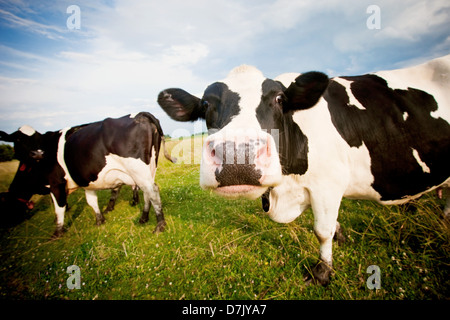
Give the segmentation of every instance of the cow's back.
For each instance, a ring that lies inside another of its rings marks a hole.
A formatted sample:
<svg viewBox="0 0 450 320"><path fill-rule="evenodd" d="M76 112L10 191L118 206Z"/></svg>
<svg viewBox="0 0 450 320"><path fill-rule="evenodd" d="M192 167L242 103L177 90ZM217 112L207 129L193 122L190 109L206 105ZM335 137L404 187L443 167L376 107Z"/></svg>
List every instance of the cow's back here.
<svg viewBox="0 0 450 320"><path fill-rule="evenodd" d="M386 71L376 72L375 74L386 80L390 88L402 89L406 90L408 87L421 89L434 97L439 105L439 109L431 114L436 118L441 117L450 123L450 55L449 55L432 60L420 65L409 68Z"/></svg>
<svg viewBox="0 0 450 320"><path fill-rule="evenodd" d="M448 115L450 111L449 98L450 56L413 68L353 77L340 77L332 80L324 96L327 103L333 125L350 148L367 148L370 158L370 168L373 179L372 187L379 193L382 201L392 201L419 194L443 183L450 177L450 127Z"/></svg>
<svg viewBox="0 0 450 320"><path fill-rule="evenodd" d="M70 176L78 186L87 187L91 182L96 181L100 172L106 165L108 155L112 155L124 158L133 158L142 160L146 165L150 164L152 149L154 146L156 161L159 153L161 139L159 123L152 121L154 118L148 113L140 113L135 116L126 116L116 119L108 118L102 121L79 127L75 130L68 130L65 136L64 157L64 161Z"/></svg>

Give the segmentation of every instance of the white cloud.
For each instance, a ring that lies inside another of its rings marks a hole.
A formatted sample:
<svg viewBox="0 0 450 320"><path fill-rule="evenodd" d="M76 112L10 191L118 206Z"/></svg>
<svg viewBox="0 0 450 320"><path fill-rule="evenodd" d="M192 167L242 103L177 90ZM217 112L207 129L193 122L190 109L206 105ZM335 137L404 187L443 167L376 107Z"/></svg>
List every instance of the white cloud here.
<svg viewBox="0 0 450 320"><path fill-rule="evenodd" d="M393 14L391 13L388 17L387 21L383 21L384 26L376 36L381 39L388 39L412 41L418 41L423 35L432 34L436 31L435 28L439 28L443 25L449 27L450 25L450 4L448 1L437 0L433 1L424 1L408 3Z"/></svg>
<svg viewBox="0 0 450 320"><path fill-rule="evenodd" d="M209 54L209 50L207 46L199 43L194 43L191 45L174 45L167 49L163 51L161 62L166 65L170 66L189 65L194 65L202 59L206 58Z"/></svg>
<svg viewBox="0 0 450 320"><path fill-rule="evenodd" d="M381 30L369 30L362 19L367 19L371 14L361 15L359 19L355 19L349 24L347 28L342 29L334 38L334 43L341 52L366 52L384 46L389 50L389 46L393 47L399 44L406 44L412 42L418 42L437 33L444 30L448 31L450 27L450 3L445 0L411 1L412 0L396 1L387 1L381 0L376 2L380 8ZM359 4L360 11L365 10L365 4Z"/></svg>

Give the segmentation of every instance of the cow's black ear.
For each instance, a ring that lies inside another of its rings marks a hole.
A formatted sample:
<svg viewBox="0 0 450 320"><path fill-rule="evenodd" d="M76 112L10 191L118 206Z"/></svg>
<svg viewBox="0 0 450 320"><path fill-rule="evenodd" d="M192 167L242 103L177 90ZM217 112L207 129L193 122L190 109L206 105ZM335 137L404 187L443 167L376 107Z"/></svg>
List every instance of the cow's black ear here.
<svg viewBox="0 0 450 320"><path fill-rule="evenodd" d="M1 141L14 142L14 140L12 136L12 135L5 133L7 132L1 131L0 132L0 139Z"/></svg>
<svg viewBox="0 0 450 320"><path fill-rule="evenodd" d="M312 72L308 72L298 76L284 92L287 99L287 101L283 103L283 108L285 112L292 110L298 110L307 109L313 107L318 101L326 89L329 83L329 77L323 73L314 71Z"/></svg>
<svg viewBox="0 0 450 320"><path fill-rule="evenodd" d="M170 88L163 91L158 95L158 103L167 114L173 119L177 121L192 121L196 120L200 118L205 118L205 108L201 104L201 99L198 98L181 89Z"/></svg>

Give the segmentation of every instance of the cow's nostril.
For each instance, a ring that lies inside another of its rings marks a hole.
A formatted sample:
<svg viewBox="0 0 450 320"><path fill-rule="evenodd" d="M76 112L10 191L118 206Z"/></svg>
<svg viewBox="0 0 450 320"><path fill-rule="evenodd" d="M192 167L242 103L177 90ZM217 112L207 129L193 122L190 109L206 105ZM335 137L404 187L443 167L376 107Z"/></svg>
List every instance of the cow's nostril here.
<svg viewBox="0 0 450 320"><path fill-rule="evenodd" d="M209 154L210 157L213 158L215 157L215 152L214 143L213 141L209 141L207 144L207 146Z"/></svg>
<svg viewBox="0 0 450 320"><path fill-rule="evenodd" d="M220 165L222 162L220 149L220 145L216 146L214 142L215 141L209 141L207 144L207 150L206 154L210 161L216 164L216 165Z"/></svg>

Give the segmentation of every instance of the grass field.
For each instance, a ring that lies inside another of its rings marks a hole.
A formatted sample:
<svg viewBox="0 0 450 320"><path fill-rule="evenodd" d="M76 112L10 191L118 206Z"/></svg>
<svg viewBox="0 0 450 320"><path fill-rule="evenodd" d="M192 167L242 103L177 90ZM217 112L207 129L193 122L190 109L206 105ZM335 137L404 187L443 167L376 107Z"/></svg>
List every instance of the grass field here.
<svg viewBox="0 0 450 320"><path fill-rule="evenodd" d="M17 171L19 162L17 161L9 161L7 162L1 162L0 165L0 192L5 192L9 189L9 185L13 179L16 171Z"/></svg>
<svg viewBox="0 0 450 320"><path fill-rule="evenodd" d="M92 209L86 204L83 191L79 190L69 196L70 211L66 213L67 232L58 240L50 240L55 227L53 207L49 196L43 196L37 204L30 219L15 227L1 232L0 275L0 297L18 299L267 299L448 299L450 295L450 243L449 230L442 220L441 208L444 203L431 195L424 197L416 203L416 208L408 211L404 208L382 206L372 202L343 200L340 210L340 221L347 241L341 246L334 245L334 261L335 273L329 286L305 286L303 279L316 262L319 252L318 242L313 232L313 216L310 209L290 224L278 224L270 220L261 209L260 201L238 200L225 200L201 189L198 183L199 175L198 152L192 155L185 151L179 164L171 164L161 156L157 174L167 225L165 233L152 234L156 221L152 210L150 223L142 226L138 222L143 205L130 207L132 193L129 187L122 188L115 210L106 215L106 224L97 227ZM381 271L381 290L369 290L365 283L371 275L365 272L370 265L378 265ZM66 271L71 264L80 267L81 289L68 289L66 282L70 275ZM0 164L1 188L10 182L12 164ZM199 140L168 141L168 149L180 148L181 144L200 146ZM99 197L100 206L104 208L109 200L109 191L100 191Z"/></svg>

